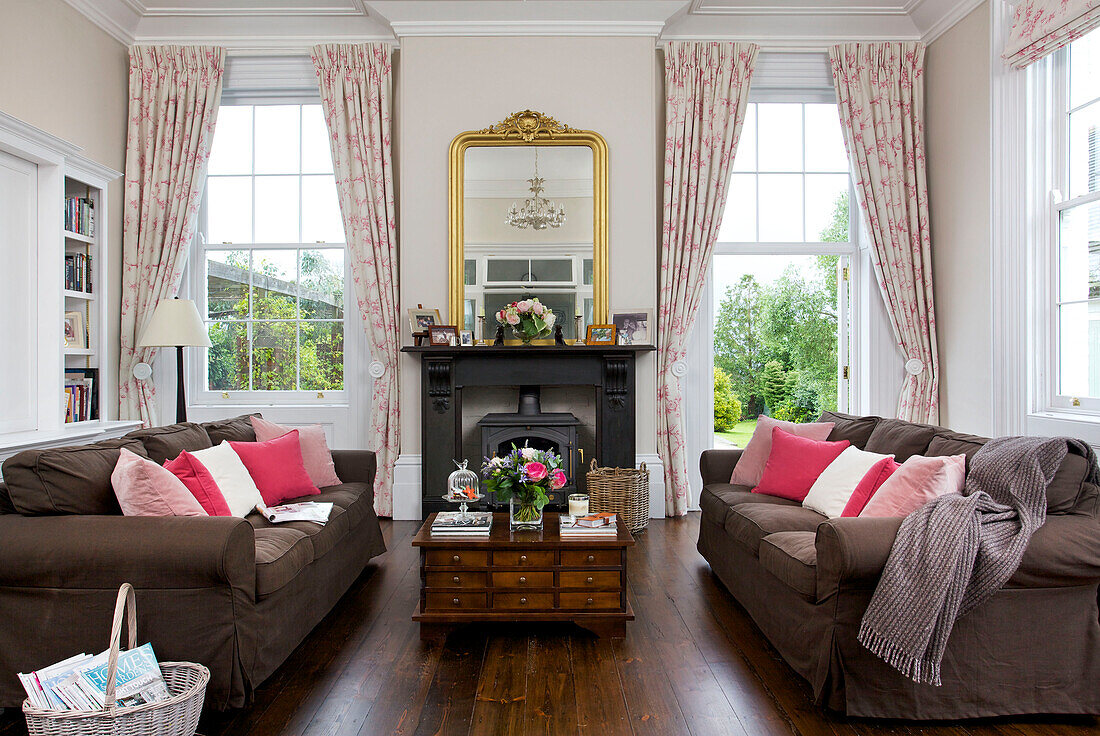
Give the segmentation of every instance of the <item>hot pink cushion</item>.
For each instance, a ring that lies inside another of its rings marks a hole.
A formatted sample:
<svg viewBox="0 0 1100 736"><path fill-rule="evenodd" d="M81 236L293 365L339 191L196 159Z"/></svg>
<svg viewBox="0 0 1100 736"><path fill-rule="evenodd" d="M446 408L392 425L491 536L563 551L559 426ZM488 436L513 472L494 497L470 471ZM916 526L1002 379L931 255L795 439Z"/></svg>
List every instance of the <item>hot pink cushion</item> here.
<svg viewBox="0 0 1100 736"><path fill-rule="evenodd" d="M770 418L762 415L758 419L753 435L735 466L730 480L730 484L754 486L760 484L772 447L772 430L778 427L791 434L813 440L826 440L835 425L831 422L799 424Z"/></svg>
<svg viewBox="0 0 1100 736"><path fill-rule="evenodd" d="M123 448L111 476L111 484L124 515L129 516L207 516L206 512L187 488L173 473L151 461Z"/></svg>
<svg viewBox="0 0 1100 736"><path fill-rule="evenodd" d="M303 496L320 494L320 490L313 484L304 467L298 430L293 430L277 438L262 442L229 442L230 446L240 457L260 492L265 504L274 505Z"/></svg>
<svg viewBox="0 0 1100 736"><path fill-rule="evenodd" d="M163 466L179 479L194 497L206 513L211 516L232 516L231 512L223 495L213 477L203 464L189 452L183 451L176 459L166 461Z"/></svg>
<svg viewBox="0 0 1100 736"><path fill-rule="evenodd" d="M320 488L342 484L336 473L331 452L327 444L323 428L319 425L298 428L303 465L313 484ZM292 429L253 415L250 419L258 441L265 442L283 436Z"/></svg>
<svg viewBox="0 0 1100 736"><path fill-rule="evenodd" d="M882 485L900 466L892 457L887 457L875 463L867 472L857 485L851 497L841 513L841 517L852 517L859 516L864 507Z"/></svg>
<svg viewBox="0 0 1100 736"><path fill-rule="evenodd" d="M800 502L804 500L813 484L821 474L851 443L846 440L835 442L812 440L785 431L779 427L773 427L772 433L771 451L764 468L763 476L752 492L776 496Z"/></svg>
<svg viewBox="0 0 1100 736"><path fill-rule="evenodd" d="M942 495L961 492L965 481L965 455L933 457L913 456L907 459L882 485L869 500L859 516L864 517L903 517L919 508L929 501Z"/></svg>

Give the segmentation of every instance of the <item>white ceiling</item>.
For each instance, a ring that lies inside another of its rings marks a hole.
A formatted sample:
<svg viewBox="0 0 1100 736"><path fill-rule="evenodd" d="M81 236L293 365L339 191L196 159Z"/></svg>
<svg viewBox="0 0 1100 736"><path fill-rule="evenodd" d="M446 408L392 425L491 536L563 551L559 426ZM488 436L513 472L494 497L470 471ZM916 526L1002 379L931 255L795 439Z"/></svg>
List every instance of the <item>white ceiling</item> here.
<svg viewBox="0 0 1100 736"><path fill-rule="evenodd" d="M239 52L301 49L322 41L381 40L398 41L405 36L440 35L533 35L648 36L658 39L717 39L752 40L767 47L818 48L835 42L861 40L933 40L982 3L977 0L697 0L65 0L124 43L217 43Z"/></svg>

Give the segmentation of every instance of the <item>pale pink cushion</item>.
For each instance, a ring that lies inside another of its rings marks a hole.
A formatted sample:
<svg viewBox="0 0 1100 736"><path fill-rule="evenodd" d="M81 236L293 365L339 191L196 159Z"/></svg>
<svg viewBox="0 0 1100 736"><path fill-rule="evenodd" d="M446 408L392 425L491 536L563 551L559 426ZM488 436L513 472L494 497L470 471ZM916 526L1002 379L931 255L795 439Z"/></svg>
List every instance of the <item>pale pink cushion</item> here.
<svg viewBox="0 0 1100 736"><path fill-rule="evenodd" d="M801 502L805 499L812 486L822 473L851 444L846 440L834 442L812 440L786 432L781 427L774 427L771 451L760 483L751 492L775 496Z"/></svg>
<svg viewBox="0 0 1100 736"><path fill-rule="evenodd" d="M913 456L904 461L875 492L859 514L860 517L905 517L928 502L942 495L961 492L965 482L965 455L931 457Z"/></svg>
<svg viewBox="0 0 1100 736"><path fill-rule="evenodd" d="M799 424L775 419L761 415L758 419L753 435L734 468L730 483L736 485L758 486L763 476L765 466L771 452L772 442L772 430L777 427L791 434L813 440L820 441L826 440L835 425L831 422Z"/></svg>
<svg viewBox="0 0 1100 736"><path fill-rule="evenodd" d="M306 471L314 486L321 488L342 484L336 473L331 452L327 444L323 428L319 424L298 428L302 459ZM260 417L250 417L258 442L265 442L285 435L292 429L266 420Z"/></svg>
<svg viewBox="0 0 1100 736"><path fill-rule="evenodd" d="M206 512L180 479L170 471L152 461L123 448L111 476L111 483L124 515L129 516L207 516Z"/></svg>

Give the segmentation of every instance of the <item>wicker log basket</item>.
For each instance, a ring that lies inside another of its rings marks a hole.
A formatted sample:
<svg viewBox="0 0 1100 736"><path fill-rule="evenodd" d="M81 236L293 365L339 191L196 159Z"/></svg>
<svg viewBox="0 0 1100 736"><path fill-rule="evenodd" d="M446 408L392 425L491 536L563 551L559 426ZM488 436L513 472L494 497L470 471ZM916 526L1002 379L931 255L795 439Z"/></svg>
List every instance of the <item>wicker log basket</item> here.
<svg viewBox="0 0 1100 736"><path fill-rule="evenodd" d="M649 518L649 474L644 461L638 469L598 467L594 458L586 476L589 499L589 509L591 513L615 513L631 532L638 532L647 526Z"/></svg>
<svg viewBox="0 0 1100 736"><path fill-rule="evenodd" d="M193 736L198 726L210 673L204 665L182 662L160 662L159 666L168 691L171 696L168 700L127 707L117 707L115 700L115 683L124 611L127 620L129 649L136 647L136 600L133 587L125 582L119 589L112 625L106 687L106 707L98 711L58 711L38 709L25 699L22 707L30 736Z"/></svg>

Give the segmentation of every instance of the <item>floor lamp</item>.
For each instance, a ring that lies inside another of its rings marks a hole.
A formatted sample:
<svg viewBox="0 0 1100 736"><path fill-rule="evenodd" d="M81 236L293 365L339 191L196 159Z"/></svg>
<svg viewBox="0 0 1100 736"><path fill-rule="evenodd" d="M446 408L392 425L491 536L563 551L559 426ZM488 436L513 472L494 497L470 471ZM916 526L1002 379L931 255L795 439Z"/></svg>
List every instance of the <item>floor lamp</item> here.
<svg viewBox="0 0 1100 736"><path fill-rule="evenodd" d="M138 347L175 347L177 362L177 423L187 421L184 371L183 348L189 346L210 347L211 343L205 326L193 300L175 298L161 301L157 306L138 343Z"/></svg>

